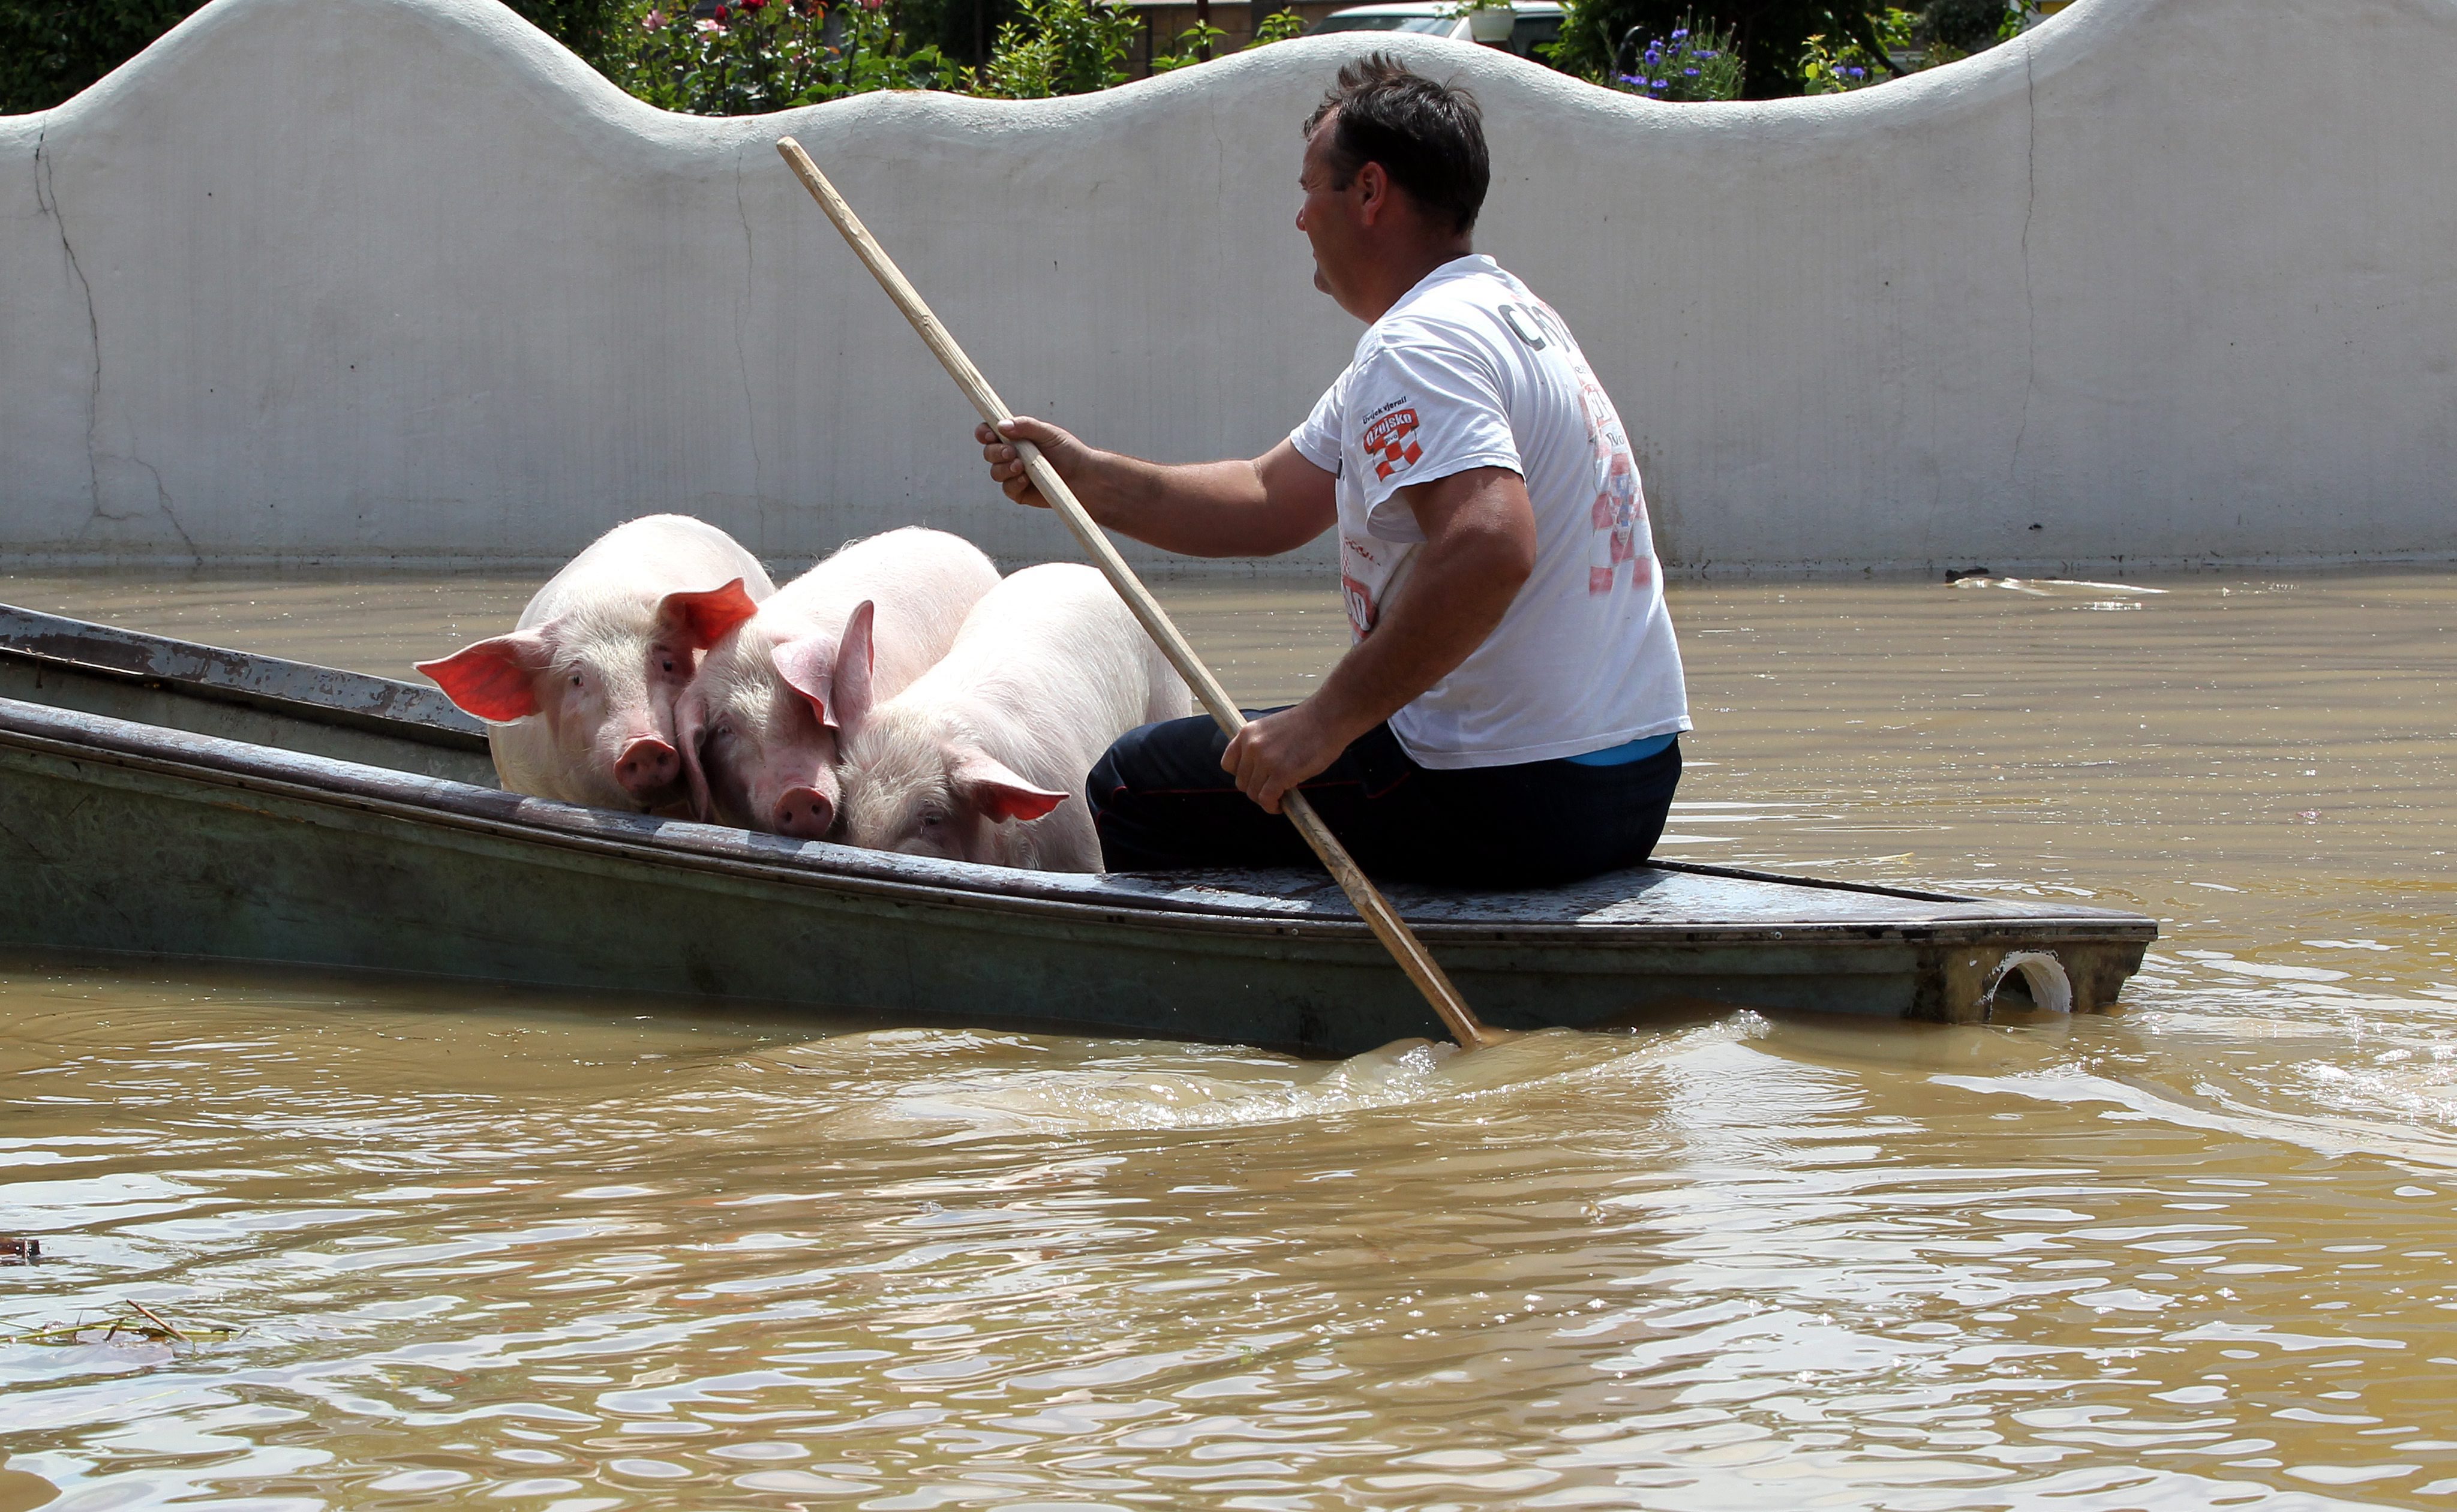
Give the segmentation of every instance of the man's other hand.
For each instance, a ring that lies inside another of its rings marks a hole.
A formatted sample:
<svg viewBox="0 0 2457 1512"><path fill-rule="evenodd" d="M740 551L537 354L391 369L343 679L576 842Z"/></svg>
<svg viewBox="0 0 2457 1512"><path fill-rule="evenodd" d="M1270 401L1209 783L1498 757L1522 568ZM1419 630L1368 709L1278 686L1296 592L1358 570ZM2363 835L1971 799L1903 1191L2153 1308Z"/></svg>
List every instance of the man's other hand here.
<svg viewBox="0 0 2457 1512"><path fill-rule="evenodd" d="M1249 722L1231 738L1221 758L1222 769L1234 777L1241 791L1270 813L1279 814L1284 794L1326 769L1345 751L1349 741L1324 720L1309 702Z"/></svg>
<svg viewBox="0 0 2457 1512"><path fill-rule="evenodd" d="M1081 493L1084 485L1078 479L1091 456L1091 450L1070 433L1031 417L1018 416L995 430L987 422L978 425L975 433L993 478L1012 501L1045 509L1050 504L1030 482L1019 449L1012 443L1017 440L1033 443L1067 485Z"/></svg>

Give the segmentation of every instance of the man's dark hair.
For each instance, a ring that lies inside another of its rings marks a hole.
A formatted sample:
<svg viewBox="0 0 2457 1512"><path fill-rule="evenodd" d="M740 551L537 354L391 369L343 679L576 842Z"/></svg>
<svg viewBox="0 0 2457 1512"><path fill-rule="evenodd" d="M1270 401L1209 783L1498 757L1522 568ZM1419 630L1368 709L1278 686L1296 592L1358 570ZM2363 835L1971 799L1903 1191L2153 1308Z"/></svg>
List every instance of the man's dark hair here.
<svg viewBox="0 0 2457 1512"><path fill-rule="evenodd" d="M1490 165L1478 105L1467 89L1425 79L1390 53L1375 52L1342 66L1333 87L1305 122L1309 139L1327 116L1335 116L1328 158L1338 188L1346 188L1365 162L1375 162L1435 219L1448 218L1454 231L1463 234L1473 229L1490 183Z"/></svg>

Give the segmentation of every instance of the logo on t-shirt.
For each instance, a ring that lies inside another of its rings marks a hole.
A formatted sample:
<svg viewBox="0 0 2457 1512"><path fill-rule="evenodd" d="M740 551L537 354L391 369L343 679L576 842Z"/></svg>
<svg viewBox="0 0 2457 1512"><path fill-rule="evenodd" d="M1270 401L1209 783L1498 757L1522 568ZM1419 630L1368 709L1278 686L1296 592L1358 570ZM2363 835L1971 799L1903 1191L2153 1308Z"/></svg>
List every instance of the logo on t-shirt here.
<svg viewBox="0 0 2457 1512"><path fill-rule="evenodd" d="M1621 579L1620 569L1623 563L1631 564L1627 581L1632 588L1643 587L1649 579L1651 564L1637 551L1637 538L1641 507L1635 464L1626 449L1616 449L1608 459L1599 458L1599 468L1602 473L1591 511L1590 595L1608 595Z"/></svg>
<svg viewBox="0 0 2457 1512"><path fill-rule="evenodd" d="M1378 608L1370 588L1353 576L1343 573L1341 579L1342 593L1354 638L1361 641L1371 633L1378 622Z"/></svg>
<svg viewBox="0 0 2457 1512"><path fill-rule="evenodd" d="M1379 608L1373 584L1387 583L1392 569L1363 543L1352 537L1343 537L1342 592L1354 639L1361 641L1373 632L1378 621Z"/></svg>
<svg viewBox="0 0 2457 1512"><path fill-rule="evenodd" d="M1589 593L1598 596L1609 594L1623 582L1638 590L1649 583L1653 565L1641 550L1641 537L1644 528L1644 507L1636 466L1615 410L1590 374L1580 380L1588 420L1588 438L1592 453L1596 489L1591 508ZM1630 567L1626 575L1620 570L1625 562Z"/></svg>
<svg viewBox="0 0 2457 1512"><path fill-rule="evenodd" d="M1370 422L1364 432L1362 446L1368 456L1378 456L1374 468L1377 478L1387 481L1396 471L1417 461L1422 455L1421 446L1412 438L1418 426L1418 414L1414 407L1400 407L1386 412Z"/></svg>

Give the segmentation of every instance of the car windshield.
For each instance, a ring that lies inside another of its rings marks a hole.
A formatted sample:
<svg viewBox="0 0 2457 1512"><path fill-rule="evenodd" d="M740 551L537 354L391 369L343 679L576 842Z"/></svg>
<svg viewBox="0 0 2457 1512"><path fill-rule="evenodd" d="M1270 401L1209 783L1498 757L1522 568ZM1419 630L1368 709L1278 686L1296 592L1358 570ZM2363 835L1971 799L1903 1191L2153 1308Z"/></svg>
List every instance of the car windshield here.
<svg viewBox="0 0 2457 1512"><path fill-rule="evenodd" d="M1444 32L1455 23L1455 18L1438 14L1413 15L1381 13L1350 15L1334 14L1318 23L1312 30L1315 34L1348 31L1368 30L1416 32Z"/></svg>

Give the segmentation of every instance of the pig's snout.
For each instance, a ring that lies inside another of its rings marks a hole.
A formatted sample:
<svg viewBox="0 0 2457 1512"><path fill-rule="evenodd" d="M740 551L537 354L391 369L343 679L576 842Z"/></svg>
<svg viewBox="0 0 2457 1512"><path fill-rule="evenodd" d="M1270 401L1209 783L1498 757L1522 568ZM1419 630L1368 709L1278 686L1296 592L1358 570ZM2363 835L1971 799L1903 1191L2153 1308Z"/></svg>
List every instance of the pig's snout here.
<svg viewBox="0 0 2457 1512"><path fill-rule="evenodd" d="M789 788L779 799L774 817L774 827L776 833L800 839L818 840L826 839L835 819L834 802L826 796L810 786Z"/></svg>
<svg viewBox="0 0 2457 1512"><path fill-rule="evenodd" d="M627 793L644 800L657 797L675 783L681 775L680 757L673 746L654 735L632 739L624 749L616 766L617 778Z"/></svg>

